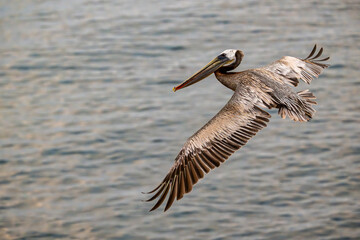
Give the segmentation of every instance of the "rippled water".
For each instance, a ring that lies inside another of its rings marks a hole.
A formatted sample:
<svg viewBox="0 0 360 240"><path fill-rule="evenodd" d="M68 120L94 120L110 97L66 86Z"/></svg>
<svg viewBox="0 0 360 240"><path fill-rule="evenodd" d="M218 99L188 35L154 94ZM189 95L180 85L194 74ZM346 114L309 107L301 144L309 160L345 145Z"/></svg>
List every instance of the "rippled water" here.
<svg viewBox="0 0 360 240"><path fill-rule="evenodd" d="M360 85L359 72L360 40L360 1L249 1L113 1L76 1L1 1L0 7L0 239L273 239L359 239L360 233ZM220 168L212 172L195 187L193 192L177 203L166 213L159 211L148 213L152 205L141 201L145 197L139 192L149 190L164 177L185 140L204 124L225 104L232 94L212 77L175 94L170 90L223 50L229 48L242 49L246 54L240 69L260 66L286 55L305 57L315 43L322 45L331 57L331 67L309 86L318 98L317 114L312 122L302 124L280 119L274 111L270 124Z"/></svg>

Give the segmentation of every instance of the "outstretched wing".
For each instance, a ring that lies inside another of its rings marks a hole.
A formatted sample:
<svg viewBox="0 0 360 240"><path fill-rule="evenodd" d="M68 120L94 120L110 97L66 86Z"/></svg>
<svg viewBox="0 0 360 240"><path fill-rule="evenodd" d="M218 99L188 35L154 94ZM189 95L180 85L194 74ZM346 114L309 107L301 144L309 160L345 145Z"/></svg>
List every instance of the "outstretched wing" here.
<svg viewBox="0 0 360 240"><path fill-rule="evenodd" d="M234 94L227 104L221 109L219 113L215 116L203 127L191 137L187 141L176 158L174 164L166 176L158 186L150 192L154 194L148 201L158 199L155 205L150 211L157 209L164 201L167 196L169 195L164 211L170 208L175 199L180 200L185 193L190 192L194 184L212 169L221 165L228 157L242 146L261 129L265 127L271 116L266 112L262 110L255 105L265 97L265 90L254 89L252 86L239 85Z"/></svg>
<svg viewBox="0 0 360 240"><path fill-rule="evenodd" d="M317 59L323 54L323 48L320 48L319 52L316 53L316 44L312 50L308 57L304 59L301 59L289 56L285 56L278 60L263 68L267 70L277 74L281 76L281 80L285 82L294 86L298 85L300 79L309 84L312 82L313 77L317 77L322 73L323 69L328 67L328 64L320 63L326 61L330 59L330 56L322 59Z"/></svg>

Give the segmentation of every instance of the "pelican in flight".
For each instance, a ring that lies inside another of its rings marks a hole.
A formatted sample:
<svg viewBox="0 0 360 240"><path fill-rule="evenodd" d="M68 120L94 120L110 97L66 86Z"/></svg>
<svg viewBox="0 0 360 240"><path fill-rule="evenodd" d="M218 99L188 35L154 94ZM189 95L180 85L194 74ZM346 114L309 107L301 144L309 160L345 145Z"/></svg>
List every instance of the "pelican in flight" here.
<svg viewBox="0 0 360 240"><path fill-rule="evenodd" d="M168 197L164 211L169 210L175 199L180 200L185 193L189 193L194 185L208 172L221 164L232 154L247 143L258 131L267 126L271 115L262 108L277 108L279 115L283 118L288 117L294 121L306 122L312 118L315 112L311 105L316 104L314 95L308 90L294 92L292 86L296 87L301 79L309 85L314 77L318 77L329 65L324 63L329 57L319 59L323 51L322 47L317 53L315 45L308 57L302 59L289 56L285 56L267 66L238 72L232 72L241 62L244 56L243 51L230 49L224 51L210 62L203 68L181 84L173 88L173 92L190 86L214 73L219 82L235 92L226 105L206 124L186 141L176 158L175 162L165 177L157 187L148 193L153 195L148 201L158 200L150 211L157 209L164 201Z"/></svg>

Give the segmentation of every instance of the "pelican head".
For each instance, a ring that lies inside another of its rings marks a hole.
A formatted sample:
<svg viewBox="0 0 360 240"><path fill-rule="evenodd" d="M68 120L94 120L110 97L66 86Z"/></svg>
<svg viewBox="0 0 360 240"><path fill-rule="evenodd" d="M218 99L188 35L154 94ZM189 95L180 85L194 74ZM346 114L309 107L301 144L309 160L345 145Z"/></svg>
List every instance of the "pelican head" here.
<svg viewBox="0 0 360 240"><path fill-rule="evenodd" d="M225 65L231 64L237 60L237 52L241 52L239 50L231 49L227 49L220 54L216 57L204 67L189 78L179 85L173 88L174 92L178 90L186 87L196 83L197 82L207 77L216 71L220 68Z"/></svg>

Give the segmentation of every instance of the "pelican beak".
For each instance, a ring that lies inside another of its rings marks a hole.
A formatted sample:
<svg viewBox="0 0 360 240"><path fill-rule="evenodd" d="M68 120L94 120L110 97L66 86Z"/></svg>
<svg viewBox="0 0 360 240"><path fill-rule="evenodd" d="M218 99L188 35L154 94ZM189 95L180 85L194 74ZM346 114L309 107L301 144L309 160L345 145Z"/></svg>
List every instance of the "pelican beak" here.
<svg viewBox="0 0 360 240"><path fill-rule="evenodd" d="M210 62L204 67L192 76L185 81L179 85L173 88L174 92L178 90L189 86L207 77L213 73L225 64L231 62L231 60L225 56L223 55L219 55Z"/></svg>

